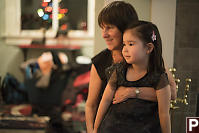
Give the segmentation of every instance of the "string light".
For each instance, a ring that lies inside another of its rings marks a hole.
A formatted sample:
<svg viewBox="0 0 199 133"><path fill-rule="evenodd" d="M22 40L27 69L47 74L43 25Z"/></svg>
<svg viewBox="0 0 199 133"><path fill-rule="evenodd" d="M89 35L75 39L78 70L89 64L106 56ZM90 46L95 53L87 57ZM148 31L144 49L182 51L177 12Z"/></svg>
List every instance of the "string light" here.
<svg viewBox="0 0 199 133"><path fill-rule="evenodd" d="M40 18L41 16L43 20L49 20L53 21L51 20L52 18L52 11L53 9L52 4L52 0L42 0L42 8L38 9L37 12ZM58 11L59 11L58 18L58 19L62 19L68 11L68 10L67 8L61 9L59 6ZM63 29L65 29L67 26L68 25L64 25ZM58 0L59 4L62 0Z"/></svg>
<svg viewBox="0 0 199 133"><path fill-rule="evenodd" d="M62 14L64 14L68 12L68 11L67 7L66 9L59 9L59 12Z"/></svg>
<svg viewBox="0 0 199 133"><path fill-rule="evenodd" d="M62 14L58 14L58 19L60 19L64 17L66 15Z"/></svg>
<svg viewBox="0 0 199 133"><path fill-rule="evenodd" d="M67 24L63 24L60 28L62 29L60 30L66 30L68 26Z"/></svg>
<svg viewBox="0 0 199 133"><path fill-rule="evenodd" d="M52 10L53 8L49 6L45 8L45 11L48 12L52 12Z"/></svg>
<svg viewBox="0 0 199 133"><path fill-rule="evenodd" d="M42 6L44 7L48 6L48 2L42 2Z"/></svg>
<svg viewBox="0 0 199 133"><path fill-rule="evenodd" d="M44 15L43 9L38 9L37 12L40 18L41 17Z"/></svg>
<svg viewBox="0 0 199 133"><path fill-rule="evenodd" d="M44 2L51 2L51 0L44 0Z"/></svg>
<svg viewBox="0 0 199 133"><path fill-rule="evenodd" d="M42 18L44 19L42 20L48 20L49 19L49 15L48 14L44 14Z"/></svg>
<svg viewBox="0 0 199 133"><path fill-rule="evenodd" d="M52 7L52 3L48 3L50 4L48 5Z"/></svg>

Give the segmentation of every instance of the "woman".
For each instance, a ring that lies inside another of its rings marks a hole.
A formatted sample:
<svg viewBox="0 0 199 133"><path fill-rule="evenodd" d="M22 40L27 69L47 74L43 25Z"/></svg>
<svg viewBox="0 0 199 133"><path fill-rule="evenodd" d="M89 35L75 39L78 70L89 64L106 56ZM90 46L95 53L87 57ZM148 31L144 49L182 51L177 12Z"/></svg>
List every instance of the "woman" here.
<svg viewBox="0 0 199 133"><path fill-rule="evenodd" d="M121 1L114 1L108 5L104 8L103 8L98 17L98 23L102 30L102 36L106 42L108 48L101 52L92 59L92 63L90 79L89 88L89 92L86 104L86 120L87 132L89 133L93 132L93 129L96 112L103 93L107 83L107 79L105 73L105 69L110 66L114 63L118 63L124 60L121 53L122 47L122 34L127 25L133 21L138 21L138 17L136 12L134 8L128 3ZM142 99L154 101L157 101L156 95L154 89L149 87L146 88L142 87L138 88L134 87L119 87L116 92L113 100L113 104L119 103L127 99L136 97ZM176 99L176 89L175 82L171 74L170 74L166 68L169 79L169 83L171 87L171 92L172 94L171 99Z"/></svg>

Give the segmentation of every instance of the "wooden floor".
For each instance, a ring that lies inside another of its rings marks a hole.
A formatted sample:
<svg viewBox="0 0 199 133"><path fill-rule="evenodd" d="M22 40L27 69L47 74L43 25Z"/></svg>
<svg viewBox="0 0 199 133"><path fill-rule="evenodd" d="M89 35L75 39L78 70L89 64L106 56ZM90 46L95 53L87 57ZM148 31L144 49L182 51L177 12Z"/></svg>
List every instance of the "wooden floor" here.
<svg viewBox="0 0 199 133"><path fill-rule="evenodd" d="M45 133L45 130L28 130L14 129L0 129L0 133Z"/></svg>

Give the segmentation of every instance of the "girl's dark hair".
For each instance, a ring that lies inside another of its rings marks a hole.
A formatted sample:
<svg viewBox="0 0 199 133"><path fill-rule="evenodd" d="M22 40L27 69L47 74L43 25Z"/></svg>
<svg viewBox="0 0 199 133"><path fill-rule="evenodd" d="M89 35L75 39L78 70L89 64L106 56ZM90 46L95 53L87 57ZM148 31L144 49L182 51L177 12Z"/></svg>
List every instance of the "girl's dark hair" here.
<svg viewBox="0 0 199 133"><path fill-rule="evenodd" d="M132 29L132 34L135 35L142 40L145 45L148 43L152 43L154 44L154 48L150 55L149 60L148 68L148 72L165 72L164 59L163 61L162 52L162 43L159 31L156 25L150 22L144 21L136 21L138 22L134 22L127 26L126 30L131 29Z"/></svg>
<svg viewBox="0 0 199 133"><path fill-rule="evenodd" d="M101 28L102 26L103 28L104 24L109 24L114 25L123 33L127 25L131 22L138 21L138 17L136 12L134 8L131 4L121 1L115 1L109 4L105 7L103 8L99 14L98 19L98 23Z"/></svg>

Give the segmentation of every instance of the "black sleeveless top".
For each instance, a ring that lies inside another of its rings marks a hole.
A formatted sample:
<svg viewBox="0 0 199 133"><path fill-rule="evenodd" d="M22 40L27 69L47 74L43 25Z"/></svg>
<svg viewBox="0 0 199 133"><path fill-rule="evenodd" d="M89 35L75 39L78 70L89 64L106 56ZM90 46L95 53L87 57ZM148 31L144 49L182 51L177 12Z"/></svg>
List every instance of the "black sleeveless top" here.
<svg viewBox="0 0 199 133"><path fill-rule="evenodd" d="M158 108L158 104L159 103L150 101L134 98L129 98L129 99L123 102L116 104L111 104L99 128L99 133L161 133L161 128L159 119ZM110 76L110 81L117 85L117 87L116 88L120 86L133 87L152 87L157 90L160 89L164 88L169 83L168 80L167 74L163 72L163 73L154 72L152 73L148 73L140 79L136 81L128 81L126 78L127 67L129 66L123 63L119 63L121 64L114 64L106 70L107 75L108 79ZM115 75L113 76L114 71Z"/></svg>
<svg viewBox="0 0 199 133"><path fill-rule="evenodd" d="M104 90L107 84L107 78L105 72L106 68L110 67L111 66L113 61L111 51L107 49L106 49L102 51L98 54L92 58L92 65L93 63L95 67L99 76L102 81L102 86L100 94L100 98L102 97Z"/></svg>

